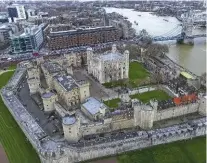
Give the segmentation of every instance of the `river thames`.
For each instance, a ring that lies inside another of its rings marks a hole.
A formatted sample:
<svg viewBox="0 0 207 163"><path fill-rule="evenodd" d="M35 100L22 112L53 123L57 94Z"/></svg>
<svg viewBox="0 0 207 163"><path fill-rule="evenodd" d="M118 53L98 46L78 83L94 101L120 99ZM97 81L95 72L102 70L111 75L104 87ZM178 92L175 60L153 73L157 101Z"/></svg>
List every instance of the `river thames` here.
<svg viewBox="0 0 207 163"><path fill-rule="evenodd" d="M141 29L146 29L148 33L152 36L157 36L162 35L174 29L177 29L175 33L172 34L178 35L177 34L180 30L181 32L181 25L178 29L177 27L182 23L180 22L174 17L159 17L148 12L141 12L135 11L132 9L109 8L108 8L105 8L106 12L107 13L116 12L128 18L129 21L133 24L132 26L136 31L138 34ZM169 53L166 55L168 56L173 60L182 66L188 69L194 73L198 75L203 74L201 73L206 72L206 39L204 38L196 38L198 39L194 39L194 46L190 45L184 45L176 44L176 41L172 41L160 42L163 43L168 44L169 48ZM198 34L205 33L206 29L202 28L196 28L193 30L193 34ZM134 24L135 20L138 24L139 25Z"/></svg>

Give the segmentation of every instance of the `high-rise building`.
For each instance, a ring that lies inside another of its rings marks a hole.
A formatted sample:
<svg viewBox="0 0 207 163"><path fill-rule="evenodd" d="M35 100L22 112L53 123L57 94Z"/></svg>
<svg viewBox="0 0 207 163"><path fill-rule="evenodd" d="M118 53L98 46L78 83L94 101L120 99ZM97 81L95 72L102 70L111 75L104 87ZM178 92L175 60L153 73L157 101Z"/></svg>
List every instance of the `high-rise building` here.
<svg viewBox="0 0 207 163"><path fill-rule="evenodd" d="M41 26L42 25L38 26L34 26L30 28L28 27L23 30L25 31L11 36L10 38L11 42L11 47L13 55L14 54L24 53L38 51L41 47L43 43L43 32Z"/></svg>
<svg viewBox="0 0 207 163"><path fill-rule="evenodd" d="M25 9L23 5L12 5L8 7L8 11L9 19L10 22L16 22L16 20L21 19L26 19L26 14Z"/></svg>

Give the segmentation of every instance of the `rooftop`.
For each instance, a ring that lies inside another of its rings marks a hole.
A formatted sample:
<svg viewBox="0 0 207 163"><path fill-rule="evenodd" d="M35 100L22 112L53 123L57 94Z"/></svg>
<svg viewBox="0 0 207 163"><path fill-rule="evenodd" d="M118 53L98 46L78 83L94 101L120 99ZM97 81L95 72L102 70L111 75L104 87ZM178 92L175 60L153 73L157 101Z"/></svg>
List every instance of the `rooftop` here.
<svg viewBox="0 0 207 163"><path fill-rule="evenodd" d="M82 104L85 109L91 114L94 115L98 113L103 106L107 107L105 106L106 105L96 99L92 97L89 97L85 103L83 104Z"/></svg>
<svg viewBox="0 0 207 163"><path fill-rule="evenodd" d="M114 53L110 52L111 53L101 55L100 58L105 61L109 61L122 59L123 58L122 54L118 53L119 52Z"/></svg>
<svg viewBox="0 0 207 163"><path fill-rule="evenodd" d="M46 70L47 68L47 70L50 74L62 71L62 67L57 63L53 62L45 62L43 65Z"/></svg>
<svg viewBox="0 0 207 163"><path fill-rule="evenodd" d="M63 120L63 124L67 125L71 125L75 123L76 122L76 118L73 116L67 116L69 117L65 117L61 120Z"/></svg>
<svg viewBox="0 0 207 163"><path fill-rule="evenodd" d="M42 96L42 98L49 98L54 95L56 95L54 93L50 92L46 93L45 92Z"/></svg>
<svg viewBox="0 0 207 163"><path fill-rule="evenodd" d="M102 27L86 28L82 28L74 30L60 31L50 32L50 37L52 37L66 35L74 34L79 33L83 33L94 32L102 30L105 31L113 29L117 29L115 27L109 26L104 26Z"/></svg>
<svg viewBox="0 0 207 163"><path fill-rule="evenodd" d="M181 72L181 76L182 74L185 78L190 79L194 79L194 77L188 73L186 72Z"/></svg>
<svg viewBox="0 0 207 163"><path fill-rule="evenodd" d="M31 28L31 26L27 28L29 30L26 31L21 31L14 34L11 36L15 38L16 37L22 37L34 35L40 30L41 30L42 26L32 26ZM24 29L26 30L26 28Z"/></svg>
<svg viewBox="0 0 207 163"><path fill-rule="evenodd" d="M77 88L78 87L75 80L70 76L62 75L57 75L53 77L57 80L57 81L66 91L70 91L74 88Z"/></svg>

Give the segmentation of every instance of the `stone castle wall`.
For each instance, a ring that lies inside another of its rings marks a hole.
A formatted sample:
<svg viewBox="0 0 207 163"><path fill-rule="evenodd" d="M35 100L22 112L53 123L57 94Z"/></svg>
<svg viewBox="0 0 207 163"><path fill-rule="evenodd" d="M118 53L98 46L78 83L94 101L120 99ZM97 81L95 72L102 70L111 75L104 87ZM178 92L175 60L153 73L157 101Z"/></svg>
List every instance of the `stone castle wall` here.
<svg viewBox="0 0 207 163"><path fill-rule="evenodd" d="M107 138L105 142L99 142L93 141L90 145L80 144L68 144L64 141L60 140L54 140L45 134L45 133L42 129L21 103L12 92L15 86L18 82L9 85L12 85L10 89L3 88L1 91L1 96L4 103L24 133L35 149L39 155L42 163L71 163L93 159L100 157L119 154L123 152L139 149L152 146L159 144L163 144L174 141L186 139L190 139L194 137L201 136L206 134L206 120L205 118L192 121L185 124L176 125L169 127L161 129L157 129L148 131L136 131L135 135L127 136L121 139L115 139ZM187 106L174 108L175 115L183 114L180 110L192 112L198 109L199 105L197 104L190 104ZM170 108L166 113L162 112L158 112L158 114L164 114L163 118L167 118L167 113L172 114L173 108ZM130 124L130 120L126 120L126 124ZM18 78L17 74L14 75ZM100 124L96 124L97 127ZM91 128L95 128L92 125ZM43 139L41 138L46 137Z"/></svg>
<svg viewBox="0 0 207 163"><path fill-rule="evenodd" d="M158 111L157 112L155 118L154 116L154 121L158 121L171 118L176 117L182 116L185 115L192 113L198 112L199 107L199 103L195 103L191 104L180 106L170 108Z"/></svg>
<svg viewBox="0 0 207 163"><path fill-rule="evenodd" d="M172 132L165 134L161 132L157 131L150 131L148 132L144 131L140 131L137 137L105 143L86 147L81 147L81 148L69 146L58 149L58 147L54 145L54 149L53 150L45 148L41 145L40 141L36 137L36 135L31 132L26 124L24 124L18 114L14 112L10 105L8 105L8 101L2 95L2 98L7 107L24 133L38 153L41 159L42 163L72 163L106 156L119 154L123 152L144 148L159 144L163 144L167 142L171 142L179 140L188 139L198 136L205 135L206 130L206 126L201 125L194 128L187 129L187 127L183 130L179 130L175 128ZM53 141L52 143L57 143Z"/></svg>
<svg viewBox="0 0 207 163"><path fill-rule="evenodd" d="M177 94L176 94L165 85L156 85L152 86L145 86L137 88L135 88L131 90L130 89L128 93L126 93L130 96L131 95L139 94L151 91L158 90L162 90L166 92L169 96L175 97L176 96L177 98ZM102 101L106 101L118 98L121 98L123 94L118 94L120 95L112 95L108 97L104 97L103 96Z"/></svg>
<svg viewBox="0 0 207 163"><path fill-rule="evenodd" d="M195 137L205 135L206 130L205 126L199 126L201 127L193 128L186 128L181 130L177 128L174 130L170 132L166 133L159 133L159 131L139 132L139 136L132 138L122 140L118 141L114 141L97 145L95 145L88 147L83 147L78 149L74 148L68 149L64 149L64 151L65 155L58 159L51 158L49 159L42 158L42 162L45 163L71 163L76 162L93 159L100 157L115 155L125 152L148 147L160 144L163 144L172 142L180 140L191 139Z"/></svg>

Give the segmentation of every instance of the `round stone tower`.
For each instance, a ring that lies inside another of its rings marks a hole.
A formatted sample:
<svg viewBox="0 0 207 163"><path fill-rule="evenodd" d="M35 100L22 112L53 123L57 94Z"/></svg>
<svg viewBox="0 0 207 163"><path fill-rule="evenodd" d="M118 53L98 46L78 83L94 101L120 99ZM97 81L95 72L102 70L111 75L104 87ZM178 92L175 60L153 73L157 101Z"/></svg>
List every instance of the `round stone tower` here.
<svg viewBox="0 0 207 163"><path fill-rule="evenodd" d="M47 92L47 93L42 94L42 98L44 110L45 112L49 112L55 110L54 104L57 100L57 95L51 92Z"/></svg>
<svg viewBox="0 0 207 163"><path fill-rule="evenodd" d="M78 141L81 137L80 132L80 120L78 119L74 116L66 116L68 117L64 117L62 120L62 123L64 134L65 139L69 142L73 143L78 142Z"/></svg>

